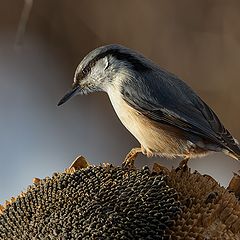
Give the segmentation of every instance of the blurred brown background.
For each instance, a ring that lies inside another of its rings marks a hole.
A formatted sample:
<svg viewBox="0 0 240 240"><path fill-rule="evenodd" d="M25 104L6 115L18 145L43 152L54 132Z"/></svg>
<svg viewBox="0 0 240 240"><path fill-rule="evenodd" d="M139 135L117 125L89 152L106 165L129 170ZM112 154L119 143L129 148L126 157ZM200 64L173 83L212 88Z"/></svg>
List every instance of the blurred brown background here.
<svg viewBox="0 0 240 240"><path fill-rule="evenodd" d="M240 130L239 126L240 116L239 110L240 96L239 92L240 82L240 2L220 0L181 0L124 0L120 1L112 0L99 1L87 0L25 0L0 0L0 83L0 115L0 203L25 189L33 177L44 177L69 166L73 159L80 154L85 156L94 164L108 162L119 164L131 147L138 146L136 141L119 122L105 94L96 94L75 98L59 109L55 106L59 98L70 88L75 68L85 54L98 46L113 43L119 43L139 51L165 68L181 77L212 107L235 137L240 139ZM239 163L221 154L214 154L202 159L195 159L190 162L190 168L212 175L223 185L227 185L233 171L240 169ZM31 9L24 34L16 35L24 5ZM137 167L156 162L169 166L176 166L180 160L148 159L141 157L142 161L137 161Z"/></svg>

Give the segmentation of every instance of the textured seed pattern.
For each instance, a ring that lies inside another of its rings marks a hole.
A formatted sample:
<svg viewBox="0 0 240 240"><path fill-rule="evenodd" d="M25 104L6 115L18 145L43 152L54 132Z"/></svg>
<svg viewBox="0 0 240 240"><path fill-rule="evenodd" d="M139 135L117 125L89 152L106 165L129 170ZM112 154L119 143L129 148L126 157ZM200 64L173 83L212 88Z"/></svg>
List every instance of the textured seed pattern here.
<svg viewBox="0 0 240 240"><path fill-rule="evenodd" d="M166 184L168 178L160 174L155 175L151 174L147 166L140 170L132 170L126 171L119 167L104 167L100 166L94 167L89 167L79 170L71 174L67 173L54 174L52 178L48 178L38 181L32 186L21 196L17 197L15 201L7 206L0 216L0 239L50 239L59 239L63 240L72 239L140 239L170 239L169 231L175 224L182 212L182 206L178 200L178 196L177 192Z"/></svg>
<svg viewBox="0 0 240 240"><path fill-rule="evenodd" d="M240 239L240 205L238 200L233 193L231 193L222 187L211 177L207 175L202 175L198 172L190 173L190 171L174 171L174 170L169 173L167 184L175 189L179 194L179 199L184 206L181 216L176 220L176 224L170 229L169 233L173 239L220 239L222 240L227 239L231 240Z"/></svg>

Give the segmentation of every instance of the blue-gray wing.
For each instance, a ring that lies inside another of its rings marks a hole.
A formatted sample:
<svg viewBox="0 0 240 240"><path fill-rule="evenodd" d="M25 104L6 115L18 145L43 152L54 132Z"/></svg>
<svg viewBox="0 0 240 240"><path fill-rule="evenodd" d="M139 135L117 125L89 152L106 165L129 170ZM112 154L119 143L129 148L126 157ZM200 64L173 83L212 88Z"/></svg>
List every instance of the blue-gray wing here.
<svg viewBox="0 0 240 240"><path fill-rule="evenodd" d="M193 134L202 138L211 143L228 150L239 157L240 155L240 148L231 135L225 128L211 108L199 97L195 94L191 88L178 78L172 74L164 70L159 69L157 70L151 71L147 74L143 76L136 76L126 83L127 85L122 90L122 94L124 99L129 105L154 121L173 126L184 131L189 135Z"/></svg>

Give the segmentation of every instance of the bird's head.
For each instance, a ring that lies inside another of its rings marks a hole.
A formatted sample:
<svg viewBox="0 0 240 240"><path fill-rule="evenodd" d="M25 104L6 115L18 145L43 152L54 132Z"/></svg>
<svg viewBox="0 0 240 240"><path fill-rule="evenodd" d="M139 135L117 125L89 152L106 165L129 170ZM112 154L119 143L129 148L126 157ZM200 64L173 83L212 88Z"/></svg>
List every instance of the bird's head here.
<svg viewBox="0 0 240 240"><path fill-rule="evenodd" d="M77 68L75 72L73 85L71 90L65 94L61 100L59 101L58 106L61 105L74 96L80 94L87 94L92 92L103 91L107 92L110 86L120 82L124 79L132 76L141 72L149 69L148 62L143 56L137 53L132 50L127 48L120 45L108 45L97 48L89 53L80 63Z"/></svg>

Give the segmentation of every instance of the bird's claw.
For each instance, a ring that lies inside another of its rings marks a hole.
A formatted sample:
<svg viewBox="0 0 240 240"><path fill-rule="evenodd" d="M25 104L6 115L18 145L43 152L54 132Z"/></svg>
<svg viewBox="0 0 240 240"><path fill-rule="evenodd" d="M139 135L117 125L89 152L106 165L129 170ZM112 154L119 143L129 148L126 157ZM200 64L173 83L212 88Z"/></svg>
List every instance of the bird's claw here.
<svg viewBox="0 0 240 240"><path fill-rule="evenodd" d="M134 169L135 168L134 161L136 159L125 159L122 164L122 168L127 169Z"/></svg>
<svg viewBox="0 0 240 240"><path fill-rule="evenodd" d="M187 164L189 160L189 157L185 157L179 164L179 165L176 170L177 171L181 170L185 171L188 170L188 165Z"/></svg>
<svg viewBox="0 0 240 240"><path fill-rule="evenodd" d="M133 148L127 155L124 160L122 164L122 167L125 169L135 169L135 167L134 163L137 156L140 151L141 153L141 149L139 148Z"/></svg>

